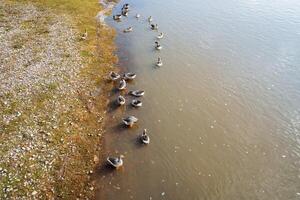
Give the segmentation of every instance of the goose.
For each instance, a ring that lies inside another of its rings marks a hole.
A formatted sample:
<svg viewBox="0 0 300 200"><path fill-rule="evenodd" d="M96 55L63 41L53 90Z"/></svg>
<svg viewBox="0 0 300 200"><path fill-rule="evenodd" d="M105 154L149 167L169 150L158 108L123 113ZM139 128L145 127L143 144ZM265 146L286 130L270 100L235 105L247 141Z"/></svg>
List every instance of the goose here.
<svg viewBox="0 0 300 200"><path fill-rule="evenodd" d="M145 144L149 144L150 142L150 138L147 134L147 130L145 129L144 128L143 132L140 137L142 143Z"/></svg>
<svg viewBox="0 0 300 200"><path fill-rule="evenodd" d="M158 25L156 24L151 24L151 29L154 30L158 30Z"/></svg>
<svg viewBox="0 0 300 200"><path fill-rule="evenodd" d="M82 35L81 38L82 40L86 40L88 35L86 28L85 31Z"/></svg>
<svg viewBox="0 0 300 200"><path fill-rule="evenodd" d="M131 103L132 106L135 107L141 107L142 105L142 101L135 99L133 99Z"/></svg>
<svg viewBox="0 0 300 200"><path fill-rule="evenodd" d="M109 78L113 81L114 81L120 78L120 75L118 73L111 71L109 75Z"/></svg>
<svg viewBox="0 0 300 200"><path fill-rule="evenodd" d="M138 120L139 119L134 116L130 116L122 119L123 123L129 127L131 127L136 123L137 123Z"/></svg>
<svg viewBox="0 0 300 200"><path fill-rule="evenodd" d="M135 73L127 72L129 73L125 73L123 77L124 77L125 80L132 80L136 78L136 74Z"/></svg>
<svg viewBox="0 0 300 200"><path fill-rule="evenodd" d="M113 18L115 20L121 20L122 16L121 14L117 14L119 15L114 15Z"/></svg>
<svg viewBox="0 0 300 200"><path fill-rule="evenodd" d="M136 17L137 19L140 18L140 14L136 14Z"/></svg>
<svg viewBox="0 0 300 200"><path fill-rule="evenodd" d="M153 19L151 15L148 19L148 21L149 23L153 21Z"/></svg>
<svg viewBox="0 0 300 200"><path fill-rule="evenodd" d="M162 39L164 36L165 35L161 32L157 37L158 39Z"/></svg>
<svg viewBox="0 0 300 200"><path fill-rule="evenodd" d="M162 48L162 47L157 41L155 42L156 46L155 45L156 50L161 50Z"/></svg>
<svg viewBox="0 0 300 200"><path fill-rule="evenodd" d="M126 84L127 85L125 80L123 79L122 79L119 84L118 90L119 89L120 90L124 90L126 88Z"/></svg>
<svg viewBox="0 0 300 200"><path fill-rule="evenodd" d="M136 90L134 91L130 91L129 94L136 97L140 97L144 96L145 92L146 91L140 90Z"/></svg>
<svg viewBox="0 0 300 200"><path fill-rule="evenodd" d="M133 28L132 27L128 27L126 30L125 28L123 32L128 33L128 32L132 32L133 30Z"/></svg>
<svg viewBox="0 0 300 200"><path fill-rule="evenodd" d="M117 169L122 166L123 166L123 159L121 159L125 157L122 155L118 156L120 157L109 157L108 156L107 161L109 164L110 165Z"/></svg>
<svg viewBox="0 0 300 200"><path fill-rule="evenodd" d="M126 100L125 99L122 95L119 95L117 99L118 106L119 104L120 106L125 104Z"/></svg>
<svg viewBox="0 0 300 200"><path fill-rule="evenodd" d="M162 60L159 56L156 64L159 68L160 67L163 65Z"/></svg>

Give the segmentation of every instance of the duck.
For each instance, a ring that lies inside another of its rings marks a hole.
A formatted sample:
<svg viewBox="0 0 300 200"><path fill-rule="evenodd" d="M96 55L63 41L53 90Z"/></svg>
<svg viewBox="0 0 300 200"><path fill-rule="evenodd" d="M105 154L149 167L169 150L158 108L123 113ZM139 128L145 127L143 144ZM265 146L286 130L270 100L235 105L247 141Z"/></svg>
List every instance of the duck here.
<svg viewBox="0 0 300 200"><path fill-rule="evenodd" d="M114 15L113 18L115 20L121 20L122 16L121 14L116 14L118 15Z"/></svg>
<svg viewBox="0 0 300 200"><path fill-rule="evenodd" d="M140 14L136 14L136 17L137 19L140 18Z"/></svg>
<svg viewBox="0 0 300 200"><path fill-rule="evenodd" d="M124 156L122 155L118 156L120 157L108 157L107 160L108 164L112 166L116 169L117 169L122 166L123 166L123 160Z"/></svg>
<svg viewBox="0 0 300 200"><path fill-rule="evenodd" d="M162 39L164 36L165 35L161 32L157 37L157 39Z"/></svg>
<svg viewBox="0 0 300 200"><path fill-rule="evenodd" d="M126 30L125 28L123 32L128 33L128 32L132 32L133 30L133 28L132 27L128 27Z"/></svg>
<svg viewBox="0 0 300 200"><path fill-rule="evenodd" d="M143 132L140 137L142 143L145 144L149 144L150 142L150 138L147 134L147 130L145 129L144 128Z"/></svg>
<svg viewBox="0 0 300 200"><path fill-rule="evenodd" d="M149 23L153 21L153 19L151 15L150 17L149 15L148 20Z"/></svg>
<svg viewBox="0 0 300 200"><path fill-rule="evenodd" d="M86 28L85 31L82 35L81 38L82 40L86 40L88 35Z"/></svg>
<svg viewBox="0 0 300 200"><path fill-rule="evenodd" d="M132 106L135 107L141 107L142 105L142 101L135 99L133 99L131 103Z"/></svg>
<svg viewBox="0 0 300 200"><path fill-rule="evenodd" d="M158 59L156 63L157 66L160 67L163 65L162 60L159 56Z"/></svg>
<svg viewBox="0 0 300 200"><path fill-rule="evenodd" d="M158 25L156 24L151 24L151 29L154 30L158 30Z"/></svg>
<svg viewBox="0 0 300 200"><path fill-rule="evenodd" d="M120 78L120 75L118 73L111 71L109 74L109 78L113 81L114 81Z"/></svg>
<svg viewBox="0 0 300 200"><path fill-rule="evenodd" d="M123 10L122 13L123 16L128 16L128 11Z"/></svg>
<svg viewBox="0 0 300 200"><path fill-rule="evenodd" d="M136 97L140 97L144 96L145 92L146 91L140 90L136 90L134 91L130 91L129 94Z"/></svg>
<svg viewBox="0 0 300 200"><path fill-rule="evenodd" d="M125 89L127 85L125 80L123 79L122 79L119 84L118 90L119 89L120 90L124 90Z"/></svg>
<svg viewBox="0 0 300 200"><path fill-rule="evenodd" d="M131 72L127 72L129 73L125 73L123 77L124 77L125 80L132 80L136 78L136 74Z"/></svg>
<svg viewBox="0 0 300 200"><path fill-rule="evenodd" d="M117 99L118 106L119 104L120 106L125 104L126 100L125 99L122 95L119 95Z"/></svg>
<svg viewBox="0 0 300 200"><path fill-rule="evenodd" d="M131 127L136 123L137 123L138 120L139 119L134 116L130 116L128 117L122 119L122 120L125 125L129 127Z"/></svg>
<svg viewBox="0 0 300 200"><path fill-rule="evenodd" d="M157 41L155 42L156 46L155 45L156 50L161 50L162 48L162 47Z"/></svg>

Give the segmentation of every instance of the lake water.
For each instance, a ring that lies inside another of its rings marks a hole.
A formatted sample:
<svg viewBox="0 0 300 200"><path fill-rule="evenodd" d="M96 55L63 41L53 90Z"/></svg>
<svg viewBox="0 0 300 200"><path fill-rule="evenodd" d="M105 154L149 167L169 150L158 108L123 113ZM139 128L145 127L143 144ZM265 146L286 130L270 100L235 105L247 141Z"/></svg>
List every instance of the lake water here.
<svg viewBox="0 0 300 200"><path fill-rule="evenodd" d="M122 72L129 71L137 73L137 79L128 85L128 89L142 89L146 91L143 101L143 107L135 110L129 106L122 108L115 108L112 102L109 107L111 122L107 126L107 132L104 140L105 156L121 154L125 155L123 168L116 171L99 168L97 180L102 187L97 199L115 200L120 199L145 199L196 200L201 199L248 200L252 199L269 200L293 200L300 199L300 0L226 0L188 0L184 1L158 0L124 0L112 11L117 14L125 2L131 5L129 16L120 22L114 22L110 16L106 22L115 28L118 34L116 40L120 62L119 67ZM163 48L159 53L153 48L158 32L151 30L146 18L151 15L165 36L161 41ZM120 126L121 117L135 114L139 119L138 126L129 130ZM152 143L147 146L140 145L137 140L138 135L147 127ZM154 65L159 55L165 64L158 69ZM133 26L134 31L130 33L123 33L123 29ZM112 90L111 101L119 94ZM135 18L136 13L142 14L140 20ZM132 98L126 95L128 101Z"/></svg>

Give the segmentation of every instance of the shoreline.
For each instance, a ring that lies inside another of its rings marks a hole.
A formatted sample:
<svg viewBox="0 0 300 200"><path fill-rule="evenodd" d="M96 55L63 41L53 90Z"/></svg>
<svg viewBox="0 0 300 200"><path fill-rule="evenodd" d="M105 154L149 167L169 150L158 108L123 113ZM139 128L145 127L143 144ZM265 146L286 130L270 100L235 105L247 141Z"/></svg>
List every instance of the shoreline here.
<svg viewBox="0 0 300 200"><path fill-rule="evenodd" d="M32 68L37 71L38 83L34 82L21 89L25 94L16 103L17 95L23 94L17 86L10 89L11 93L0 92L0 115L8 120L0 122L0 128L5 131L0 135L1 143L0 155L4 158L0 165L0 174L3 178L0 182L0 198L18 198L29 197L35 199L46 198L77 199L94 198L96 187L93 180L93 175L99 164L102 151L102 145L108 100L107 93L112 88L107 88L106 77L109 71L113 69L118 60L115 54L115 46L114 41L115 31L104 23L105 14L109 12L114 7L114 2L98 2L91 0L83 3L79 0L75 2L47 0L42 4L34 0L25 0L21 2L13 0L1 0L2 4L0 10L4 9L6 14L0 16L0 26L2 21L8 29L1 29L0 34L12 34L12 39L4 38L9 41L16 38L18 42L13 48L16 57L20 57L28 63L22 67L19 62L13 64L27 73L19 74L23 84L30 79L22 80L32 73L25 68ZM33 58L39 52L45 52L44 57L31 61L29 56L22 58L23 52L29 49ZM62 24L66 30L62 33L69 33L64 40L60 32L62 27L54 27L58 24ZM80 41L80 35L84 32L86 28L89 36L85 41ZM4 74L14 79L16 75L13 67L11 73ZM2 90L5 84L10 87L12 83L5 83L1 79L0 86ZM47 54L46 44L51 46L54 42L56 46L50 48ZM28 14L34 9L37 14L32 16ZM18 138L21 133L20 140L12 141L11 137ZM57 56L48 59L48 55L53 54ZM8 65L1 63L1 70ZM16 157L11 160L11 151ZM33 93L25 93L34 88ZM45 62L42 68L36 68ZM30 37L33 30L35 37ZM70 45L73 49L66 51ZM17 29L19 35L14 36ZM24 126L31 129L23 130ZM8 17L14 17L10 21ZM49 66L54 66L48 70ZM36 43L41 45L32 45Z"/></svg>

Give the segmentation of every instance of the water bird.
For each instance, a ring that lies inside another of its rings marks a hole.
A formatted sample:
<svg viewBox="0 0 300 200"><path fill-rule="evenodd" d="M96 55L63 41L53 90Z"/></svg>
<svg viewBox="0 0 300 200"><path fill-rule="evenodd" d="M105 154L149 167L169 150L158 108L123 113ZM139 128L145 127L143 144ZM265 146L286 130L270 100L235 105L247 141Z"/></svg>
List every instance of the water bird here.
<svg viewBox="0 0 300 200"><path fill-rule="evenodd" d="M149 144L150 142L150 138L147 134L147 130L145 129L144 128L143 132L140 137L142 143L145 144Z"/></svg>
<svg viewBox="0 0 300 200"><path fill-rule="evenodd" d="M136 97L140 97L144 96L145 92L146 91L140 90L136 90L134 91L130 91L129 94Z"/></svg>
<svg viewBox="0 0 300 200"><path fill-rule="evenodd" d="M135 99L133 99L131 103L132 106L135 107L141 107L142 105L142 101Z"/></svg>
<svg viewBox="0 0 300 200"><path fill-rule="evenodd" d="M127 3L123 5L122 9L129 9L130 5Z"/></svg>
<svg viewBox="0 0 300 200"><path fill-rule="evenodd" d="M148 19L148 21L149 23L153 21L153 19L151 15Z"/></svg>
<svg viewBox="0 0 300 200"><path fill-rule="evenodd" d="M122 120L125 125L129 127L131 127L136 123L137 123L138 120L139 119L134 116L130 116L128 117L122 119Z"/></svg>
<svg viewBox="0 0 300 200"><path fill-rule="evenodd" d="M82 40L86 40L88 35L86 28L85 31L82 35L81 38Z"/></svg>
<svg viewBox="0 0 300 200"><path fill-rule="evenodd" d="M128 27L126 30L125 28L123 32L128 33L128 32L132 32L133 30L133 28L132 27Z"/></svg>
<svg viewBox="0 0 300 200"><path fill-rule="evenodd" d="M119 89L120 90L124 90L125 89L127 85L125 80L123 79L122 79L119 84L118 90Z"/></svg>
<svg viewBox="0 0 300 200"><path fill-rule="evenodd" d="M119 95L117 99L118 106L119 104L120 106L125 104L126 100L125 99L122 95Z"/></svg>
<svg viewBox="0 0 300 200"><path fill-rule="evenodd" d="M158 59L156 63L157 66L160 67L163 65L162 60L159 56Z"/></svg>
<svg viewBox="0 0 300 200"><path fill-rule="evenodd" d="M122 166L123 166L123 160L124 156L122 155L118 156L120 157L109 157L108 156L107 161L109 164L110 165L117 169Z"/></svg>
<svg viewBox="0 0 300 200"><path fill-rule="evenodd" d="M165 35L161 32L157 37L158 39L162 39L164 36Z"/></svg>
<svg viewBox="0 0 300 200"><path fill-rule="evenodd" d="M161 50L162 48L162 47L159 43L158 41L155 42L156 46L155 45L156 50Z"/></svg>
<svg viewBox="0 0 300 200"><path fill-rule="evenodd" d="M123 16L128 16L128 11L123 10L122 13Z"/></svg>
<svg viewBox="0 0 300 200"><path fill-rule="evenodd" d="M121 20L122 16L121 14L117 14L119 15L114 15L113 18L115 20Z"/></svg>
<svg viewBox="0 0 300 200"><path fill-rule="evenodd" d="M114 81L120 78L120 75L118 73L111 71L109 74L109 78L113 81Z"/></svg>
<svg viewBox="0 0 300 200"><path fill-rule="evenodd" d="M140 14L136 14L136 17L137 19L140 18Z"/></svg>
<svg viewBox="0 0 300 200"><path fill-rule="evenodd" d="M132 80L136 78L136 74L131 72L127 72L129 73L125 73L123 77L124 77L125 80Z"/></svg>
<svg viewBox="0 0 300 200"><path fill-rule="evenodd" d="M156 24L151 24L151 29L154 30L158 30L158 25Z"/></svg>

